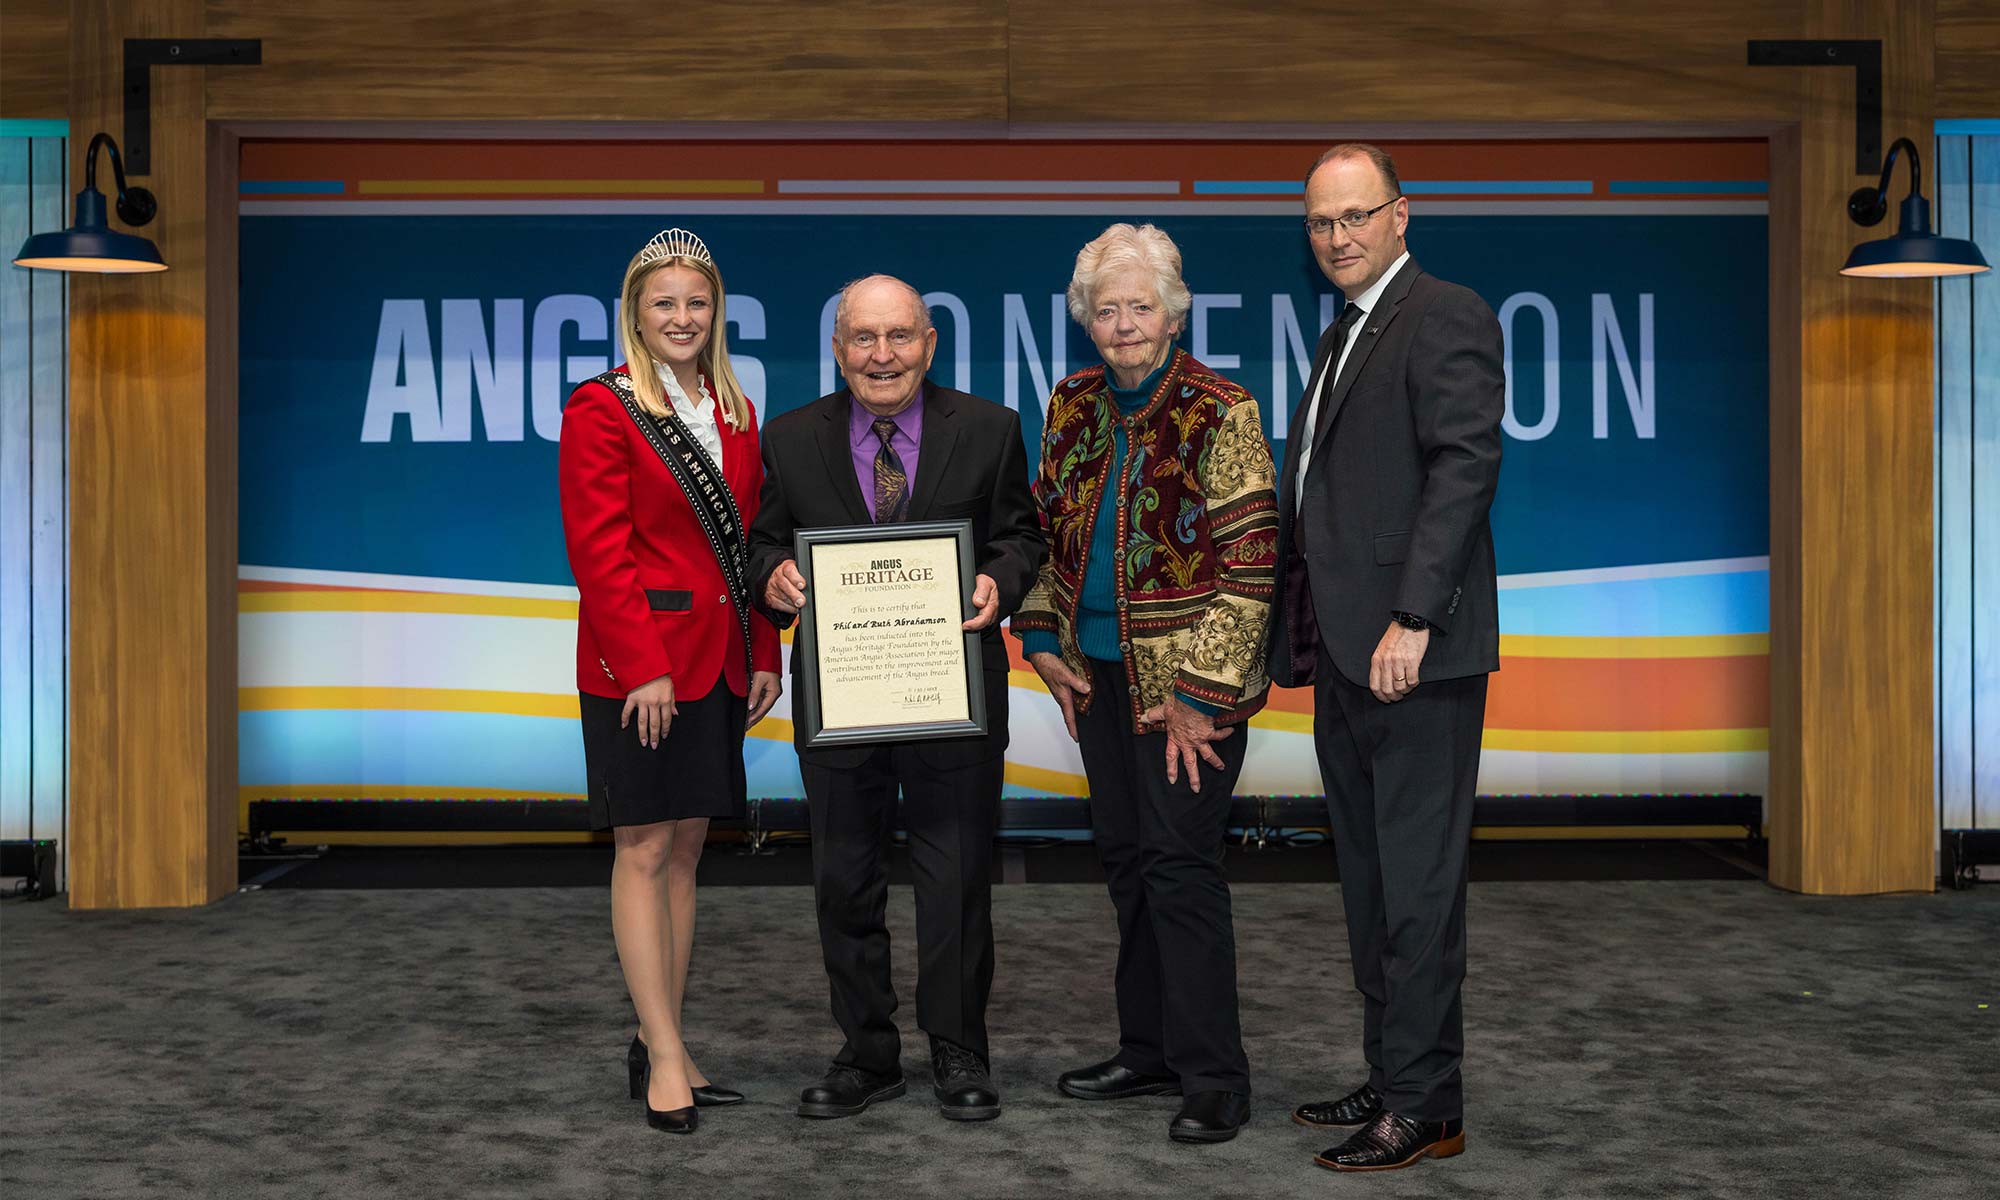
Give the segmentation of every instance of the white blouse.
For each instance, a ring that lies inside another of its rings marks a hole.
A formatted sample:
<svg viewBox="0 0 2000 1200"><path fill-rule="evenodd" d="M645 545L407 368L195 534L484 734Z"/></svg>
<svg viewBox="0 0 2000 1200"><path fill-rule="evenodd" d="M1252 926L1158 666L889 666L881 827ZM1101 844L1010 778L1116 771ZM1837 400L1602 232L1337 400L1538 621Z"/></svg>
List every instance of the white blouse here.
<svg viewBox="0 0 2000 1200"><path fill-rule="evenodd" d="M701 380L702 402L698 404L690 398L670 368L664 364L655 363L656 371L676 413L694 435L697 442L706 452L717 469L721 470L722 444L715 414L715 401L708 389L705 378Z"/></svg>

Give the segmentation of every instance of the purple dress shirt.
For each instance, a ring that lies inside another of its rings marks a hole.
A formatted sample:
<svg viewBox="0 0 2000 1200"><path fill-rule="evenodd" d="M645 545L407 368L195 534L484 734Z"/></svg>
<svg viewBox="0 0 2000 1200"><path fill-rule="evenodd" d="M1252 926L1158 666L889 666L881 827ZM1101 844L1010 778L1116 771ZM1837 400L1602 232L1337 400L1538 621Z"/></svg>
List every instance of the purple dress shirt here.
<svg viewBox="0 0 2000 1200"><path fill-rule="evenodd" d="M882 443L872 427L876 416L850 397L850 446L857 483L872 522L875 515L875 460ZM900 458L912 496L917 477L924 399L921 393L908 407L893 417L897 427L890 439L891 446Z"/></svg>

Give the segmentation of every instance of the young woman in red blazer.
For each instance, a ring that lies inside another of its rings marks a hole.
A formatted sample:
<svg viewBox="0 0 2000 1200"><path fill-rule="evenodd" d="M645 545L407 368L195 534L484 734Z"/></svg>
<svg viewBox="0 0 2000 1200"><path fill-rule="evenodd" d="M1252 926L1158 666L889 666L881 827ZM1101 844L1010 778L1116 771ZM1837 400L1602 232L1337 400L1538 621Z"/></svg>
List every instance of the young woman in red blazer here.
<svg viewBox="0 0 2000 1200"><path fill-rule="evenodd" d="M695 873L711 817L740 817L746 800L743 737L780 697L778 635L768 619L752 612L744 582L747 527L756 511L763 476L755 415L728 363L722 279L704 243L676 228L656 236L627 266L622 292L621 337L627 365L579 385L566 403L560 439L559 488L569 562L579 590L578 683L592 825L613 830L612 912L617 955L641 1026L627 1053L632 1096L646 1101L649 1125L672 1132L693 1133L699 1107L737 1103L742 1095L711 1084L684 1047L681 1017L696 912Z"/></svg>

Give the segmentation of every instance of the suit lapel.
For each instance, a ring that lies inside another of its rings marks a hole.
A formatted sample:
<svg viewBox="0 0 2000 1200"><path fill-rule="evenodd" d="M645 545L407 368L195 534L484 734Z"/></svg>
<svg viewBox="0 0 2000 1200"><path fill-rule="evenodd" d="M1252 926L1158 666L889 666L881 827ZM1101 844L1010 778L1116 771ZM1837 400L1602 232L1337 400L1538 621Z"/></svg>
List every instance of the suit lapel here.
<svg viewBox="0 0 2000 1200"><path fill-rule="evenodd" d="M909 508L909 519L917 520L925 518L935 497L940 481L947 472L959 432L955 417L956 405L945 392L926 383L922 429L916 475Z"/></svg>
<svg viewBox="0 0 2000 1200"><path fill-rule="evenodd" d="M1318 422L1317 430L1330 431L1349 392L1381 339L1381 335L1395 318L1399 308L1420 270L1413 257L1406 262L1381 295L1374 309L1364 316L1352 350L1322 403L1331 407ZM1314 451L1317 456L1323 435L1314 438Z"/></svg>
<svg viewBox="0 0 2000 1200"><path fill-rule="evenodd" d="M829 404L823 416L817 439L829 479L852 524L870 524L870 516L860 491L849 439L852 397L843 392L835 403Z"/></svg>

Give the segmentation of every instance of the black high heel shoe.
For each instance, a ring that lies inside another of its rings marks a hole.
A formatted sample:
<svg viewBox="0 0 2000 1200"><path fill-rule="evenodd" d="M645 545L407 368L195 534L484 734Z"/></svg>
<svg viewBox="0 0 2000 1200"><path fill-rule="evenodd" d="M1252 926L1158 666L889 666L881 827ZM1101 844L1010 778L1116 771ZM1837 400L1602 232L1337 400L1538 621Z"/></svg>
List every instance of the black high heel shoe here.
<svg viewBox="0 0 2000 1200"><path fill-rule="evenodd" d="M629 1090L630 1099L645 1100L650 1068L649 1055L643 1041L635 1035L628 1049L627 1059Z"/></svg>
<svg viewBox="0 0 2000 1200"><path fill-rule="evenodd" d="M645 1099L650 1071L650 1056L644 1044L636 1035L628 1049L627 1059L629 1094L632 1099ZM711 1084L691 1088L696 1108L727 1106L742 1103L746 1098L741 1092Z"/></svg>
<svg viewBox="0 0 2000 1200"><path fill-rule="evenodd" d="M694 1133L699 1125L699 1111L693 1106L664 1111L652 1109L648 1104L647 1111L647 1122L650 1127L666 1132L685 1135Z"/></svg>

